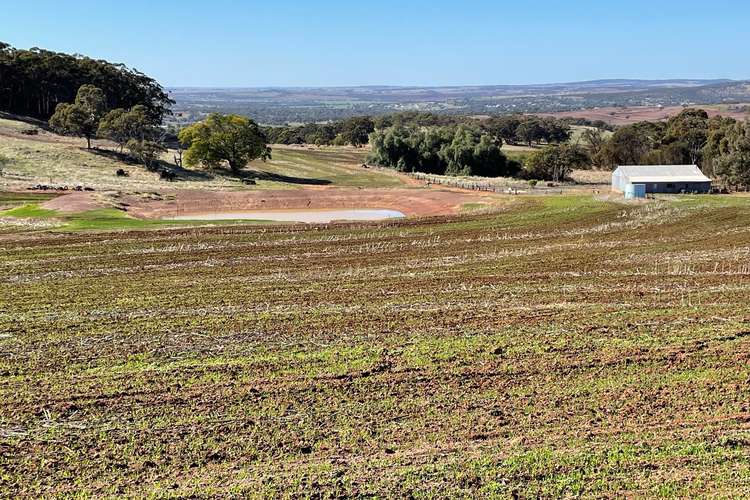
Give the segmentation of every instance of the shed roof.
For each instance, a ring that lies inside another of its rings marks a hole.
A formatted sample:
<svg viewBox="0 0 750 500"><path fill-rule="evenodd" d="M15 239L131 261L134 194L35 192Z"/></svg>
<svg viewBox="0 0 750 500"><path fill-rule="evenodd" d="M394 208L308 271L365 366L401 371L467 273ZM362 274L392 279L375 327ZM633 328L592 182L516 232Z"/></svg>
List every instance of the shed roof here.
<svg viewBox="0 0 750 500"><path fill-rule="evenodd" d="M639 183L680 182L710 182L710 179L704 175L696 165L640 165L636 166L619 166L617 170L632 183Z"/></svg>

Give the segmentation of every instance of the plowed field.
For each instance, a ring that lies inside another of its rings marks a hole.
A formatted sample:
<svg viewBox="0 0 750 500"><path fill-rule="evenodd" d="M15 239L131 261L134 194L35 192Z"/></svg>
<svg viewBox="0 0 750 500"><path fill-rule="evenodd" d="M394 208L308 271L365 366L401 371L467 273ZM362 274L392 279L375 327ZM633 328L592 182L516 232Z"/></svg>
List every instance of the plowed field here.
<svg viewBox="0 0 750 500"><path fill-rule="evenodd" d="M0 496L279 496L524 496L747 496L750 490L750 199L723 197L688 198L631 206L578 197L515 197L498 213L327 227L228 226L125 232L4 234L0 243Z"/></svg>

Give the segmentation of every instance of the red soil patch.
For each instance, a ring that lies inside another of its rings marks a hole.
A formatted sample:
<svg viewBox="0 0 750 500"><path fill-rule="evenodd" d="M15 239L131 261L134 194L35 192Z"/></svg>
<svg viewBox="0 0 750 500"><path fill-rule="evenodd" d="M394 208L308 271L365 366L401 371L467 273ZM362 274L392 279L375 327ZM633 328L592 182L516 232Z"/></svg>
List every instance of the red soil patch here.
<svg viewBox="0 0 750 500"><path fill-rule="evenodd" d="M181 190L170 194L169 199L146 199L132 195L122 196L121 201L129 205L128 213L143 218L161 218L182 215L193 215L231 211L289 209L388 209L397 210L408 216L426 216L456 214L465 203L497 203L499 197L488 194L446 189L428 188L359 189L355 188L307 188L294 190L222 191Z"/></svg>
<svg viewBox="0 0 750 500"><path fill-rule="evenodd" d="M659 107L647 107L630 107L626 108L606 107L554 113L539 113L538 116L543 116L583 118L591 120L600 120L615 125L625 125L643 121L662 121L678 114L685 108L681 106ZM705 109L709 116L715 116L719 115L734 118L738 120L744 120L750 117L749 113L737 111L721 110L705 106L696 105L691 107Z"/></svg>
<svg viewBox="0 0 750 500"><path fill-rule="evenodd" d="M46 209L55 210L65 213L77 213L104 207L108 205L93 193L89 192L71 192L44 202L41 206Z"/></svg>

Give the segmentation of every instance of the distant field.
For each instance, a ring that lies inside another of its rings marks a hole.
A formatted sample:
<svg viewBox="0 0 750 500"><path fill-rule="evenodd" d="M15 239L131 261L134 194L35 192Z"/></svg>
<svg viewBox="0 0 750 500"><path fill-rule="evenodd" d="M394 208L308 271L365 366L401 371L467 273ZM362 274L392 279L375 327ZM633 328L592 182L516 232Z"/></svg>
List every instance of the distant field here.
<svg viewBox="0 0 750 500"><path fill-rule="evenodd" d="M212 111L246 114L265 124L305 123L326 121L365 115L379 115L407 110L470 115L482 115L538 111L553 112L575 109L596 109L606 106L634 107L647 105L677 107L684 103L703 103L746 102L750 96L750 86L747 81L709 80L599 80L599 81L530 85L461 86L445 87L375 87L271 88L172 88L169 93L176 101L174 120L195 120Z"/></svg>
<svg viewBox="0 0 750 500"><path fill-rule="evenodd" d="M664 107L650 106L635 106L633 107L604 107L552 113L543 113L539 115L546 116L583 118L591 120L600 120L615 125L625 125L641 121L659 121L666 120L670 117L678 114L685 108L681 106L668 106ZM721 115L743 120L750 118L750 113L731 109L726 105L697 105L690 106L706 110L709 116Z"/></svg>
<svg viewBox="0 0 750 500"><path fill-rule="evenodd" d="M496 212L445 218L331 227L222 227L115 233L2 235L0 261L0 497L116 497L307 496L318 491L321 497L747 497L750 493L750 266L750 199L743 197L683 197L640 205L606 203L587 196L510 197ZM467 203L467 212L483 209Z"/></svg>
<svg viewBox="0 0 750 500"><path fill-rule="evenodd" d="M571 134L570 143L579 144L586 145L582 138L584 131L591 129L596 129L593 127L584 126L576 125L572 125L571 128ZM604 130L602 133L603 137L610 138L613 134L613 132Z"/></svg>

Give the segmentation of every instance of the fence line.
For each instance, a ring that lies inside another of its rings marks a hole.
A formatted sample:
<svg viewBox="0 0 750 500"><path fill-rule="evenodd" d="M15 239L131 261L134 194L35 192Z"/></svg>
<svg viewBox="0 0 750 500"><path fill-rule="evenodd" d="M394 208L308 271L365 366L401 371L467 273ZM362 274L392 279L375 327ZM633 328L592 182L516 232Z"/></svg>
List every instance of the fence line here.
<svg viewBox="0 0 750 500"><path fill-rule="evenodd" d="M562 192L561 187L555 186L536 186L512 184L508 183L503 184L486 180L470 180L465 178L457 177L442 176L417 172L406 172L405 174L415 179L423 181L429 184L434 184L468 190L480 191L496 193L513 194L520 194L537 193L541 194L558 193Z"/></svg>

